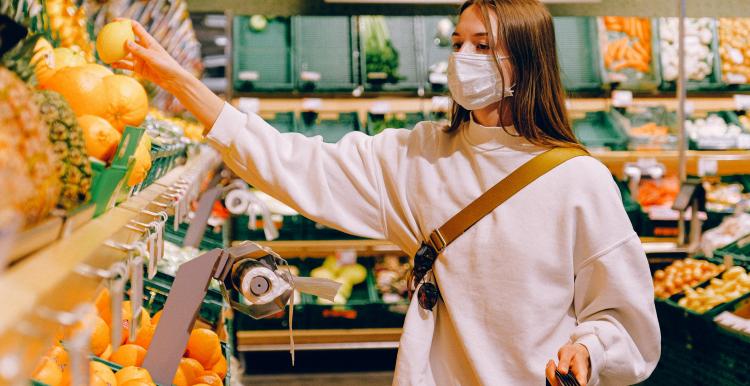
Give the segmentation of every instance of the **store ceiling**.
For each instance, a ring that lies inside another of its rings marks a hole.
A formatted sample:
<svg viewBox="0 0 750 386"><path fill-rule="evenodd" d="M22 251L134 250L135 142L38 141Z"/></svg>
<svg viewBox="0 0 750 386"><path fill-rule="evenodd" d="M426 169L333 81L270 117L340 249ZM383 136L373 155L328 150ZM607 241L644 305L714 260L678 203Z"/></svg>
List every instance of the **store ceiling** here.
<svg viewBox="0 0 750 386"><path fill-rule="evenodd" d="M249 0L187 0L191 12L223 12L227 10L237 14L294 15L340 15L373 14L396 15L443 15L455 13L460 0ZM677 0L597 0L593 2L584 0L547 0L552 14L560 16L599 16L606 15L629 16L675 16L677 12ZM721 16L750 17L750 0L687 0L687 15L696 17L705 16L716 17Z"/></svg>

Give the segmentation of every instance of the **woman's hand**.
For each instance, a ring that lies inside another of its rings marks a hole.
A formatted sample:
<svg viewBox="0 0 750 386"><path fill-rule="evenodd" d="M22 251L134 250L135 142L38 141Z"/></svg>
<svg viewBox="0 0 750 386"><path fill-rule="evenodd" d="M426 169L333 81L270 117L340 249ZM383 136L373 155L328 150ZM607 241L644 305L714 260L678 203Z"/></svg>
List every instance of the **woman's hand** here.
<svg viewBox="0 0 750 386"><path fill-rule="evenodd" d="M189 112L204 124L205 129L204 134L210 129L222 110L224 101L208 89L201 81L181 67L170 55L145 29L141 24L135 21L131 21L133 30L138 39L138 42L129 42L126 47L131 52L126 59L113 63L111 67L133 71L137 75L156 84L175 96Z"/></svg>
<svg viewBox="0 0 750 386"><path fill-rule="evenodd" d="M126 59L111 64L113 68L129 70L141 77L158 85L173 94L185 77L190 75L180 65L146 30L141 24L136 21L131 20L133 30L138 39L137 42L128 42L126 47L130 54Z"/></svg>
<svg viewBox="0 0 750 386"><path fill-rule="evenodd" d="M571 371L580 385L585 386L589 378L590 368L590 361L588 349L583 345L579 343L567 344L560 349L558 353L559 362L556 368L553 360L549 361L546 368L546 376L552 386L562 386L555 376L555 369L562 374L567 374Z"/></svg>

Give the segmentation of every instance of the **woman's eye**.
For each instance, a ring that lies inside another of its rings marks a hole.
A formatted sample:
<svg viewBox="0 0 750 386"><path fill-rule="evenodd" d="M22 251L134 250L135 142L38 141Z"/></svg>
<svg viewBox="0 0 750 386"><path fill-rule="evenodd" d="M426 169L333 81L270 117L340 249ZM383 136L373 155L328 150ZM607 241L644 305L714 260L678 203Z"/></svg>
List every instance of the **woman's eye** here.
<svg viewBox="0 0 750 386"><path fill-rule="evenodd" d="M452 44L452 49L455 51L457 51L461 49L462 43L458 42Z"/></svg>
<svg viewBox="0 0 750 386"><path fill-rule="evenodd" d="M490 49L489 45L487 44L481 43L477 45L477 49L481 51L485 51Z"/></svg>

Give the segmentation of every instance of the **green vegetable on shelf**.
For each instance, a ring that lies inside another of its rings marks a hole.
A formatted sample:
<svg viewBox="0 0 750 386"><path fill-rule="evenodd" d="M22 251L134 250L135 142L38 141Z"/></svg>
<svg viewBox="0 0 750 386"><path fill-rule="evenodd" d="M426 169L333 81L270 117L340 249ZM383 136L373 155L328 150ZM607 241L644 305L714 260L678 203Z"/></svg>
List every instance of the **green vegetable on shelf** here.
<svg viewBox="0 0 750 386"><path fill-rule="evenodd" d="M369 80L380 80L394 83L401 79L398 73L399 61L399 55L392 43L384 16L362 16L361 19L365 45L366 61L366 72Z"/></svg>

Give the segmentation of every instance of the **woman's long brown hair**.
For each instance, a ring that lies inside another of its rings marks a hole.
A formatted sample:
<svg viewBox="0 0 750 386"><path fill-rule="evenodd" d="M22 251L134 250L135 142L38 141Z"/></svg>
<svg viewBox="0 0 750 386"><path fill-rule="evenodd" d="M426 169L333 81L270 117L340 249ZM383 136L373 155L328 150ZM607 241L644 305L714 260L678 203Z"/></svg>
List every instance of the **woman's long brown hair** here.
<svg viewBox="0 0 750 386"><path fill-rule="evenodd" d="M544 5L537 0L468 0L460 8L459 15L472 5L476 5L480 8L489 38L489 43L500 74L503 74L497 56L498 43L505 48L513 69L514 92L512 97L503 98L500 103L500 112L504 111L505 103L509 103L513 124L517 133L535 145L546 147L562 146L569 147L581 147L572 130L565 106L565 95L559 70L552 17ZM470 118L470 112L454 102L451 123L446 131L451 132L459 130ZM497 41L492 33L490 12L494 12L497 22Z"/></svg>

